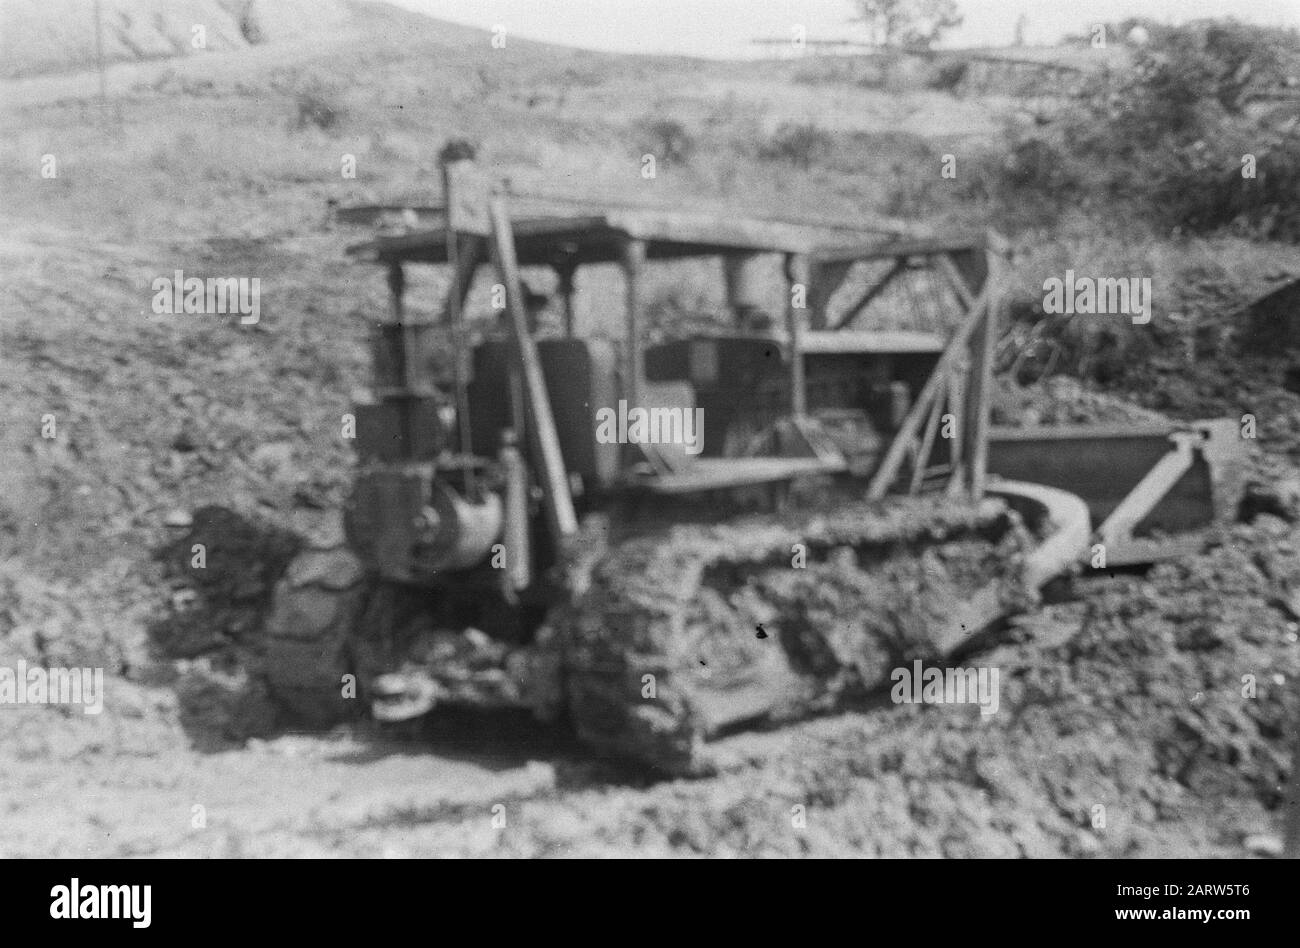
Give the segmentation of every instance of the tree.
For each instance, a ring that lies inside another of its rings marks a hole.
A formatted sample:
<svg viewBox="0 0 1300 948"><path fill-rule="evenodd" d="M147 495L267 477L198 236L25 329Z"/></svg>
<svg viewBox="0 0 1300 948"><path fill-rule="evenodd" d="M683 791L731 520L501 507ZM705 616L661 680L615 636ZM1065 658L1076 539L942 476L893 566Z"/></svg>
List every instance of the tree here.
<svg viewBox="0 0 1300 948"><path fill-rule="evenodd" d="M859 14L853 21L865 23L876 45L888 47L917 47L928 48L936 42L944 32L961 24L962 18L956 7L955 0L852 0Z"/></svg>

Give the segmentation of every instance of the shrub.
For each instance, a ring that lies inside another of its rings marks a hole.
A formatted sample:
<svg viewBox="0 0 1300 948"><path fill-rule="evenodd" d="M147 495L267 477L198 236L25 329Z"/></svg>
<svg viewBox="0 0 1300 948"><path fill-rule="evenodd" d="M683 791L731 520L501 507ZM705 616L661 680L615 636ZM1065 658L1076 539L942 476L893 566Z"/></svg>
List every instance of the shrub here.
<svg viewBox="0 0 1300 948"><path fill-rule="evenodd" d="M1211 22L1164 29L1154 41L1137 51L1133 68L1122 74L1102 74L1089 81L1079 102L1055 123L1028 133L1018 129L1009 133L1002 160L986 163L984 189L993 197L1013 197L1029 205L1094 207L1099 204L1172 232L1201 233L1232 226L1264 237L1300 240L1300 134L1285 118L1256 113L1247 106L1283 83L1286 57L1297 55L1295 34L1229 22ZM1242 177L1244 155L1254 156L1255 178Z"/></svg>
<svg viewBox="0 0 1300 948"><path fill-rule="evenodd" d="M695 141L686 128L679 121L668 119L655 119L644 122L640 130L641 151L652 154L661 162L687 164L695 152Z"/></svg>
<svg viewBox="0 0 1300 948"><path fill-rule="evenodd" d="M834 143L832 136L812 123L783 123L759 149L759 157L765 160L787 162L801 169L807 170L830 154Z"/></svg>
<svg viewBox="0 0 1300 948"><path fill-rule="evenodd" d="M333 101L331 96L322 89L315 87L299 91L296 97L296 128L301 129L313 126L326 131L333 129L339 124L343 116L343 109Z"/></svg>
<svg viewBox="0 0 1300 948"><path fill-rule="evenodd" d="M930 88L941 91L953 92L969 72L969 62L965 60L953 60L941 64L932 72L927 83Z"/></svg>

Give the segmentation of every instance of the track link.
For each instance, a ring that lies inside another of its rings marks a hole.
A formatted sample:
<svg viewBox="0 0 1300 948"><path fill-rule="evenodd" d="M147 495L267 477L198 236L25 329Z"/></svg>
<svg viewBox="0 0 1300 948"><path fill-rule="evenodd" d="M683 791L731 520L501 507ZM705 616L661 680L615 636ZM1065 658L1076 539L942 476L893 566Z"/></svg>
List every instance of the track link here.
<svg viewBox="0 0 1300 948"><path fill-rule="evenodd" d="M978 628L955 628L977 614L1003 614L1028 608L1035 595L1025 579L1026 555L1034 543L1017 516L998 500L977 506L927 497L778 518L756 517L722 526L681 525L622 543L593 565L583 592L550 619L563 648L568 711L580 738L591 745L640 760L667 772L689 774L708 768L706 739L739 721L760 717L791 719L843 706L885 684L892 668L915 659L937 659ZM978 598L983 612L963 607Z"/></svg>

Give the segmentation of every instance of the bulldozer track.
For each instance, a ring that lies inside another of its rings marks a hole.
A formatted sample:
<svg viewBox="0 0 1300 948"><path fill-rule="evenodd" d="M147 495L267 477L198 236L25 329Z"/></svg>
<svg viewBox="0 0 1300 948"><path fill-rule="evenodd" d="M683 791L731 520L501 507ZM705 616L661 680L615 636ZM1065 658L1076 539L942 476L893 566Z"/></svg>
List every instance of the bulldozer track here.
<svg viewBox="0 0 1300 948"><path fill-rule="evenodd" d="M706 740L734 722L761 717L789 720L832 708L874 691L900 661L943 656L953 641L978 629L949 629L965 615L957 606L982 595L991 599L994 614L1023 610L1034 598L1026 578L1033 542L1017 516L997 501L976 506L940 500L912 500L781 519L757 518L724 526L681 526L619 544L591 568L584 593L556 611L549 622L562 646L569 717L583 742L673 773L692 774L709 768Z"/></svg>
<svg viewBox="0 0 1300 948"><path fill-rule="evenodd" d="M709 739L739 722L765 719L776 724L844 707L878 692L892 669L918 659L941 660L996 619L1030 608L1038 586L1075 562L1087 538L1087 505L1065 492L1002 481L994 490L1005 498L975 505L945 498L892 499L886 504L848 504L832 510L745 518L723 524L682 524L609 542L598 536L578 549L563 579L571 597L551 611L517 668L529 672L519 691L547 698L536 707L548 719L562 709L580 740L599 750L681 776L710 772ZM294 559L278 584L266 628L266 679L275 700L297 723L320 728L357 715L358 703L344 696L343 676L355 671L365 629L382 585L365 577L359 560L343 546L308 550Z"/></svg>

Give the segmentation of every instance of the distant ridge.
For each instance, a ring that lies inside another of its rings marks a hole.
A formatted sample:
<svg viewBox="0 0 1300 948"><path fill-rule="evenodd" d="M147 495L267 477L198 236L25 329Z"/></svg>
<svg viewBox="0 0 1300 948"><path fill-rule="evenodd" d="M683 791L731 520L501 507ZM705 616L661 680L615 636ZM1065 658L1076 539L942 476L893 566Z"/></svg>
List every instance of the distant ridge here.
<svg viewBox="0 0 1300 948"><path fill-rule="evenodd" d="M138 61L193 55L206 51L225 51L304 37L337 29L353 18L353 7L344 0L100 0L104 58L107 63ZM95 0L0 0L0 78L91 69L96 65ZM203 26L203 49L194 47L195 26Z"/></svg>

